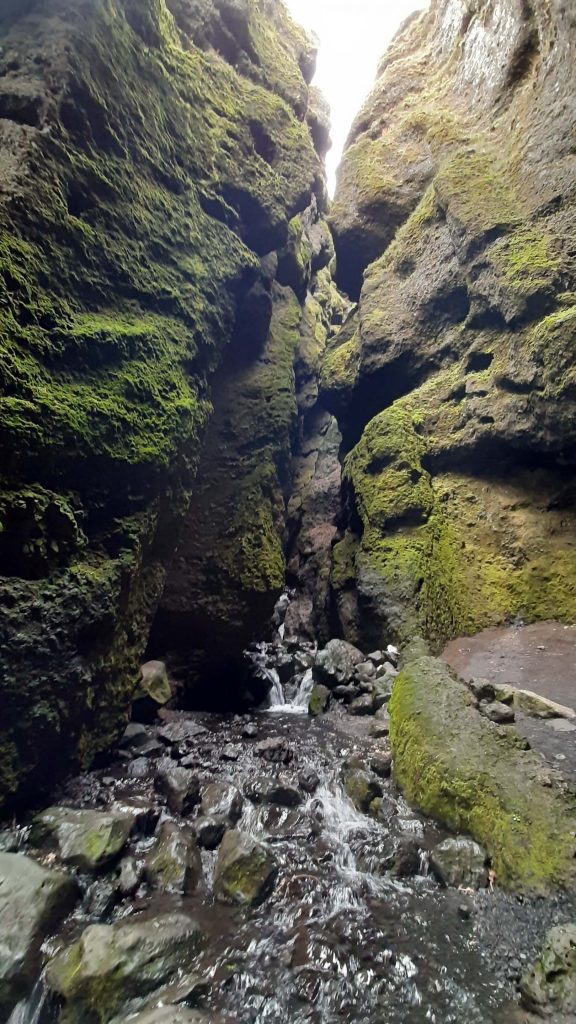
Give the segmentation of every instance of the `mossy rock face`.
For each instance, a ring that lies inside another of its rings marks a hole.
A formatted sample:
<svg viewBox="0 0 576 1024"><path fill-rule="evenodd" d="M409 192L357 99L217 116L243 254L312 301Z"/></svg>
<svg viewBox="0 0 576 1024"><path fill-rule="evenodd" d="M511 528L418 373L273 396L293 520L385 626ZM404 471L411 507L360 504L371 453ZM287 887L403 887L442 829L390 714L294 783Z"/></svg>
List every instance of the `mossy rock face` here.
<svg viewBox="0 0 576 1024"><path fill-rule="evenodd" d="M339 334L328 342L321 375L320 401L337 417L345 451L342 534L333 551L332 582L342 633L362 646L423 634L439 646L448 638L522 617L526 622L549 617L573 622L576 614L574 458L576 411L574 330L576 278L571 251L576 219L567 140L571 130L565 113L576 100L574 42L567 12L556 9L529 10L509 0L499 7L508 29L486 19L483 3L458 16L445 1L409 21L384 57L375 88L357 118L342 165L332 217L340 281L357 274L358 309ZM552 45L558 34L567 39L565 48ZM562 83L555 95L550 82Z"/></svg>
<svg viewBox="0 0 576 1024"><path fill-rule="evenodd" d="M4 383L0 403L0 666L3 710L0 737L0 803L42 774L46 781L72 757L85 764L121 731L170 557L188 504L211 406L209 385L250 295L262 287L259 256L287 244L289 223L323 193L321 166L305 119L314 49L281 7L261 3L207 5L199 0L49 0L44 4L9 4L0 14L2 56L0 142L5 155L0 220L0 374Z"/></svg>
<svg viewBox="0 0 576 1024"><path fill-rule="evenodd" d="M574 882L575 864L576 805L573 795L534 752L522 750L511 734L487 721L477 710L465 683L455 678L441 661L430 657L421 657L407 663L396 680L390 705L391 724L390 733L395 777L409 801L455 831L468 833L487 850L499 885L531 891L544 891L554 885L569 885Z"/></svg>
<svg viewBox="0 0 576 1024"><path fill-rule="evenodd" d="M270 895L274 886L278 871L275 859L264 844L247 833L236 830L227 831L219 850L214 879L214 892L218 899L242 906L258 906Z"/></svg>
<svg viewBox="0 0 576 1024"><path fill-rule="evenodd" d="M61 807L52 807L38 815L33 821L32 841L37 847L55 850L62 862L72 865L85 872L96 872L108 866L117 859L124 848L135 825L135 815L118 812L101 812L89 810L77 810Z"/></svg>

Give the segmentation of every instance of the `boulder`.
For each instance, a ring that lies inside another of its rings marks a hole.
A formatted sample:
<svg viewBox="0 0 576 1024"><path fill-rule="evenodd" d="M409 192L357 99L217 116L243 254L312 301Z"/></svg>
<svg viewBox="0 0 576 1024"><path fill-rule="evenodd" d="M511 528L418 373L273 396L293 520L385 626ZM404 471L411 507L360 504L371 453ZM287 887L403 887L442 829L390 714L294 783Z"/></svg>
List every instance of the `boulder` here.
<svg viewBox="0 0 576 1024"><path fill-rule="evenodd" d="M189 971L202 944L202 933L194 919L182 912L132 919L112 925L92 925L85 930L79 940L59 953L46 967L47 987L64 1001L64 1018L68 1024L86 1024L87 1019L110 1020L133 998L141 998L177 976L180 971Z"/></svg>
<svg viewBox="0 0 576 1024"><path fill-rule="evenodd" d="M202 816L223 816L229 824L235 824L241 816L244 802L241 792L232 783L211 783L203 789L200 810Z"/></svg>
<svg viewBox="0 0 576 1024"><path fill-rule="evenodd" d="M354 699L360 695L360 688L354 684L344 684L334 688L332 692L334 697L346 704L350 704Z"/></svg>
<svg viewBox="0 0 576 1024"><path fill-rule="evenodd" d="M457 832L467 831L488 853L500 885L544 892L553 884L570 885L575 876L576 820L573 797L552 775L540 756L509 741L507 733L492 726L478 711L469 689L438 659L419 656L407 662L396 681L390 706L391 720L391 745L394 758L394 776L409 802Z"/></svg>
<svg viewBox="0 0 576 1024"><path fill-rule="evenodd" d="M265 844L255 839L248 833L236 829L226 833L219 850L214 879L214 892L218 899L238 904L256 906L263 902L270 894L274 886L278 870L275 859Z"/></svg>
<svg viewBox="0 0 576 1024"><path fill-rule="evenodd" d="M386 779L390 777L392 768L392 756L389 752L379 751L371 755L369 763L370 770L381 779Z"/></svg>
<svg viewBox="0 0 576 1024"><path fill-rule="evenodd" d="M552 928L547 936L541 953L535 964L520 980L521 1003L529 1010L547 1018L555 1013L576 1014L576 923L569 923Z"/></svg>
<svg viewBox="0 0 576 1024"><path fill-rule="evenodd" d="M63 807L51 807L34 818L31 840L33 845L55 851L63 862L73 865L82 871L91 872L103 869L115 860L124 848L136 822L135 814L112 810L104 812L89 810L79 810Z"/></svg>
<svg viewBox="0 0 576 1024"><path fill-rule="evenodd" d="M314 668L314 674L317 680L332 689L336 686L353 682L355 668L364 661L364 656L360 650L343 640L333 639L326 646L317 656Z"/></svg>
<svg viewBox="0 0 576 1024"><path fill-rule="evenodd" d="M158 661L149 661L141 666L140 677L134 696L133 713L135 718L147 721L153 720L158 709L166 704L171 700L173 695L172 688L164 662Z"/></svg>
<svg viewBox="0 0 576 1024"><path fill-rule="evenodd" d="M363 813L368 814L372 802L377 798L383 796L383 791L382 786L378 778L365 771L358 769L353 769L345 773L344 780L344 787L348 796L356 808Z"/></svg>
<svg viewBox="0 0 576 1024"><path fill-rule="evenodd" d="M215 850L221 842L226 831L230 826L228 821L225 817L216 815L208 815L197 818L194 824L196 838L199 846L207 850Z"/></svg>
<svg viewBox="0 0 576 1024"><path fill-rule="evenodd" d="M167 820L161 826L156 844L146 857L145 866L145 877L153 888L167 892L191 893L197 887L202 875L202 864L200 852L194 836L189 830Z"/></svg>
<svg viewBox="0 0 576 1024"><path fill-rule="evenodd" d="M45 869L29 858L20 854L0 853L0 1011L8 1017L12 1006L27 994L39 971L41 946L46 937L55 930L73 907L80 894L75 880L64 873Z"/></svg>
<svg viewBox="0 0 576 1024"><path fill-rule="evenodd" d="M127 856L122 859L119 866L117 887L122 896L131 896L138 888L143 878L143 868L134 856Z"/></svg>
<svg viewBox="0 0 576 1024"><path fill-rule="evenodd" d="M485 851L475 842L467 838L458 837L445 839L433 849L430 858L430 864L435 874L445 885L455 887L483 888L487 885L488 877L486 865L487 859Z"/></svg>
<svg viewBox="0 0 576 1024"><path fill-rule="evenodd" d="M326 712L329 706L331 697L331 692L329 688L322 684L316 683L313 688L308 703L308 712L310 716L317 717Z"/></svg>
<svg viewBox="0 0 576 1024"><path fill-rule="evenodd" d="M186 815L200 802L200 783L198 777L189 769L175 765L171 759L165 758L159 763L155 779L155 788L166 798L169 809L175 814Z"/></svg>

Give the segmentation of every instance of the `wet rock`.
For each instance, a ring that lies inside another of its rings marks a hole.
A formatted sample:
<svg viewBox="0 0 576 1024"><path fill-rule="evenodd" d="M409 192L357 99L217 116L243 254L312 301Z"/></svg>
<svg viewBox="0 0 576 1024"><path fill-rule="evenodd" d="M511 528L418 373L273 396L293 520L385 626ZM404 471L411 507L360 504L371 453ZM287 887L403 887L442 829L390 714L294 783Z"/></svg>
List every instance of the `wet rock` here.
<svg viewBox="0 0 576 1024"><path fill-rule="evenodd" d="M220 760L231 762L237 762L240 756L240 749L238 745L230 743L225 745L219 754Z"/></svg>
<svg viewBox="0 0 576 1024"><path fill-rule="evenodd" d="M207 995L209 991L209 985L207 981L194 973L190 973L180 977L175 981L155 991L147 1001L146 1006L142 1009L147 1011L156 1010L167 1006L174 1007L185 1003L187 1008L196 1007Z"/></svg>
<svg viewBox="0 0 576 1024"><path fill-rule="evenodd" d="M385 779L390 778L392 766L392 757L391 753L383 751L379 751L376 753L371 755L369 764L371 771L381 779Z"/></svg>
<svg viewBox="0 0 576 1024"><path fill-rule="evenodd" d="M484 701L493 702L496 698L495 686L485 679L480 678L470 680L467 684L477 701Z"/></svg>
<svg viewBox="0 0 576 1024"><path fill-rule="evenodd" d="M258 733L258 728L255 722L248 722L244 726L242 730L242 736L247 739L253 739L257 737Z"/></svg>
<svg viewBox="0 0 576 1024"><path fill-rule="evenodd" d="M294 754L287 742L283 737L271 737L260 742L255 746L254 751L255 755L271 763L281 763L288 764L293 758Z"/></svg>
<svg viewBox="0 0 576 1024"><path fill-rule="evenodd" d="M576 922L553 927L547 935L541 954L532 968L525 974L520 983L521 1000L523 1005L540 1016L547 1017L555 1013L571 1014L576 1012Z"/></svg>
<svg viewBox="0 0 576 1024"><path fill-rule="evenodd" d="M225 817L217 815L209 815L197 818L194 824L195 832L198 844L201 847L208 850L215 850L220 844L226 831L231 826Z"/></svg>
<svg viewBox="0 0 576 1024"><path fill-rule="evenodd" d="M11 1007L27 994L36 978L40 964L40 947L45 938L58 927L77 901L79 894L76 882L66 874L45 869L26 856L9 853L0 853L0 1011L8 1017Z"/></svg>
<svg viewBox="0 0 576 1024"><path fill-rule="evenodd" d="M372 696L368 694L366 694L356 698L349 704L347 709L349 714L355 716L365 716L374 715L375 711Z"/></svg>
<svg viewBox="0 0 576 1024"><path fill-rule="evenodd" d="M130 896L134 894L143 880L143 867L133 856L129 856L122 859L120 863L117 884L118 890L122 896Z"/></svg>
<svg viewBox="0 0 576 1024"><path fill-rule="evenodd" d="M310 794L314 793L320 784L320 778L316 772L311 768L306 768L298 775L298 782L302 790L307 793Z"/></svg>
<svg viewBox="0 0 576 1024"><path fill-rule="evenodd" d="M133 1014L116 1018L110 1024L221 1024L222 1019L195 1009L180 1005L162 1005Z"/></svg>
<svg viewBox="0 0 576 1024"><path fill-rule="evenodd" d="M485 851L474 841L466 838L449 838L436 846L431 853L430 860L431 867L439 879L447 886L459 887L482 888L486 886L488 881L486 865L487 859Z"/></svg>
<svg viewBox="0 0 576 1024"><path fill-rule="evenodd" d="M392 663L392 665L397 666L400 658L400 652L396 646L389 644L386 649L386 654L388 661Z"/></svg>
<svg viewBox="0 0 576 1024"><path fill-rule="evenodd" d="M368 814L369 813L371 817L378 821L388 825L390 823L390 819L398 814L398 805L390 796L384 795L373 800L370 805Z"/></svg>
<svg viewBox="0 0 576 1024"><path fill-rule="evenodd" d="M501 702L495 701L481 706L482 714L491 721L497 724L512 724L515 720L515 714L512 708Z"/></svg>
<svg viewBox="0 0 576 1024"><path fill-rule="evenodd" d="M153 768L147 757L139 756L132 761L128 767L128 774L131 778L140 779L146 778Z"/></svg>
<svg viewBox="0 0 576 1024"><path fill-rule="evenodd" d="M390 731L390 717L385 705L376 712L373 723L370 728L370 735L375 738L384 738L388 736Z"/></svg>
<svg viewBox="0 0 576 1024"><path fill-rule="evenodd" d="M314 674L318 681L331 688L338 685L350 683L353 679L355 667L365 660L362 652L344 640L335 639L330 641L326 646L317 656L314 668Z"/></svg>
<svg viewBox="0 0 576 1024"><path fill-rule="evenodd" d="M201 813L205 815L221 815L231 824L235 824L241 816L243 808L243 797L237 787L229 783L211 783L202 790Z"/></svg>
<svg viewBox="0 0 576 1024"><path fill-rule="evenodd" d="M123 749L135 750L149 743L150 737L150 732L143 724L135 722L131 722L127 727L120 741L120 748Z"/></svg>
<svg viewBox="0 0 576 1024"><path fill-rule="evenodd" d="M384 652L380 650L376 650L367 655L367 659L371 662L377 667L383 665L387 658L387 656Z"/></svg>
<svg viewBox="0 0 576 1024"><path fill-rule="evenodd" d="M346 704L350 704L354 699L360 695L360 691L359 687L352 683L350 684L345 684L335 687L332 692L334 697Z"/></svg>
<svg viewBox="0 0 576 1024"><path fill-rule="evenodd" d="M248 833L236 829L226 833L219 850L214 881L214 891L217 898L233 903L256 906L263 902L271 893L277 876L277 866L274 857L263 843L255 839Z"/></svg>
<svg viewBox="0 0 576 1024"><path fill-rule="evenodd" d="M190 893L196 889L202 876L202 865L200 853L194 836L188 829L173 822L164 822L161 826L156 844L146 857L145 866L145 877L153 888L166 892Z"/></svg>
<svg viewBox="0 0 576 1024"><path fill-rule="evenodd" d="M106 920L112 913L119 900L119 893L117 888L110 879L103 879L95 882L90 886L86 893L83 903L83 911L87 917L93 920L102 921Z"/></svg>
<svg viewBox="0 0 576 1024"><path fill-rule="evenodd" d="M134 833L144 835L153 835L161 813L158 808L151 804L149 797L144 795L134 794L126 798L120 798L114 801L110 808L111 812L133 816L135 824Z"/></svg>
<svg viewBox="0 0 576 1024"><path fill-rule="evenodd" d="M362 682L369 682L376 676L376 668L372 661L365 661L357 665L354 670L354 678Z"/></svg>
<svg viewBox="0 0 576 1024"><path fill-rule="evenodd" d="M202 935L198 924L183 912L123 921L113 925L92 925L85 930L79 940L60 953L47 965L46 978L49 989L64 1000L63 1018L69 1024L85 1024L89 1020L110 1020L132 999L142 997L169 981L181 971L190 971L202 942Z"/></svg>
<svg viewBox="0 0 576 1024"><path fill-rule="evenodd" d="M170 746L184 744L189 744L198 737L207 735L209 731L207 728L192 720L184 718L179 718L169 722L158 729L158 736L164 743Z"/></svg>
<svg viewBox="0 0 576 1024"><path fill-rule="evenodd" d="M357 809L362 812L368 814L372 801L383 795L383 791L380 781L374 776L360 769L345 771L344 780L344 787L348 796Z"/></svg>
<svg viewBox="0 0 576 1024"><path fill-rule="evenodd" d="M272 786L267 793L267 802L288 808L297 807L302 803L302 795L296 786L288 779L279 778L274 781Z"/></svg>
<svg viewBox="0 0 576 1024"><path fill-rule="evenodd" d="M154 779L156 790L166 798L169 809L175 814L186 815L200 802L200 783L198 777L189 769L177 765L165 758L159 765Z"/></svg>
<svg viewBox="0 0 576 1024"><path fill-rule="evenodd" d="M331 698L331 691L325 685L317 683L313 688L309 699L308 708L309 715L313 717L317 717L326 712L329 706Z"/></svg>
<svg viewBox="0 0 576 1024"><path fill-rule="evenodd" d="M372 700L375 711L378 711L389 703L391 698L393 681L390 676L387 675L382 678L381 682L380 679L372 690Z"/></svg>
<svg viewBox="0 0 576 1024"><path fill-rule="evenodd" d="M149 661L141 666L141 677L136 694L136 699L143 697L148 697L155 705L161 706L169 702L172 696L172 690L165 663L160 661Z"/></svg>
<svg viewBox="0 0 576 1024"><path fill-rule="evenodd" d="M409 837L405 837L400 840L394 853L390 867L391 874L398 878L407 878L414 877L422 873L422 857L420 848L416 839Z"/></svg>
<svg viewBox="0 0 576 1024"><path fill-rule="evenodd" d="M34 820L31 838L32 844L39 847L54 850L63 862L73 865L83 871L92 872L102 869L114 861L124 848L135 825L135 815L113 810L105 812L89 810L76 810L64 807L52 807L38 815Z"/></svg>

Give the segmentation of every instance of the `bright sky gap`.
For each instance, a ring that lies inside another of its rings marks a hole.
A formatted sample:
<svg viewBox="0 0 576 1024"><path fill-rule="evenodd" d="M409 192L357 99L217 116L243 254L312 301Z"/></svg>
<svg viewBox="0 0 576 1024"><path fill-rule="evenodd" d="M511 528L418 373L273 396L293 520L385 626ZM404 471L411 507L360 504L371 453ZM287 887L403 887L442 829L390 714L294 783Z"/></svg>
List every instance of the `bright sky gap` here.
<svg viewBox="0 0 576 1024"><path fill-rule="evenodd" d="M374 81L378 62L386 47L406 17L415 10L427 7L429 0L323 0L285 0L295 20L317 35L320 44L317 72L314 82L323 92L331 106L333 147L327 158L327 168L330 193L334 192L336 171L351 124Z"/></svg>

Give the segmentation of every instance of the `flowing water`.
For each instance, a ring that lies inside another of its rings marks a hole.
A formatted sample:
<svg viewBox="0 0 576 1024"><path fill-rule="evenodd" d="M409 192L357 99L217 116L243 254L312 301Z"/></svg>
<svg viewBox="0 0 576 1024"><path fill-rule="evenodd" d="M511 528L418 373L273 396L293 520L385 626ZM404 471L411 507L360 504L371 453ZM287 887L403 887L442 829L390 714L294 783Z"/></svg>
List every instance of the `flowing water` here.
<svg viewBox="0 0 576 1024"><path fill-rule="evenodd" d="M370 769L385 742L369 737L369 720L350 717L341 706L317 720L305 714L313 680L310 665L316 649L304 644L289 656L298 662L298 672L288 678L281 636L271 644L258 645L249 653L255 670L271 687L264 708L249 716L172 713L174 718L201 725L200 734L183 749L172 748L172 756L194 767L203 782L232 782L244 796L243 816L237 826L269 844L279 864L278 880L271 896L258 908L236 908L214 900L212 885L217 852L203 851L204 882L192 896L157 894L142 885L135 895L97 913L88 898L64 928L63 939L72 942L94 920L114 921L135 913L151 914L184 907L197 918L206 936L205 950L198 956L197 974L207 981L206 1009L215 1019L240 1024L510 1024L516 981L536 952L548 927L569 917L574 909L559 901L530 901L486 890L475 894L442 888L429 870L430 851L446 834L411 811L389 779L381 780L382 797L377 820L357 810L342 784L345 766ZM118 754L104 767L68 781L58 800L68 806L102 807L136 798L155 809L161 820L167 813L153 786L158 754L150 752L136 776L129 754ZM56 1024L57 1012L46 1004L40 982L28 1002L15 1008L8 1024ZM257 754L260 742L282 740L282 762L273 764ZM141 862L155 841L152 835L132 840L131 853ZM293 794L271 801L269 793L281 784ZM158 745L157 727L149 726L150 739Z"/></svg>

